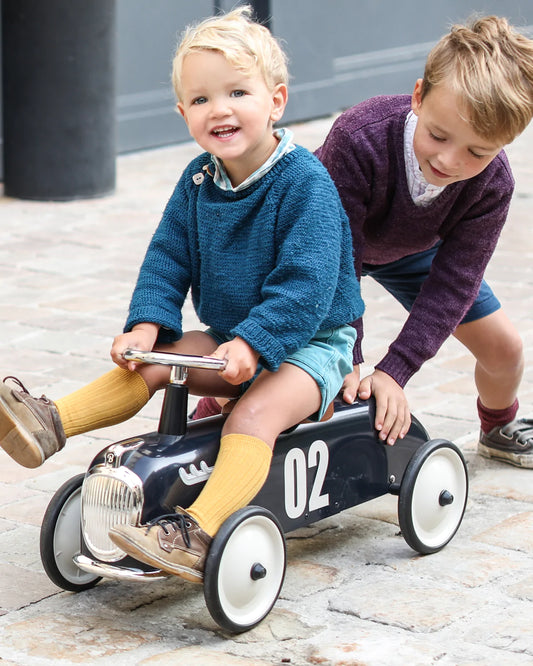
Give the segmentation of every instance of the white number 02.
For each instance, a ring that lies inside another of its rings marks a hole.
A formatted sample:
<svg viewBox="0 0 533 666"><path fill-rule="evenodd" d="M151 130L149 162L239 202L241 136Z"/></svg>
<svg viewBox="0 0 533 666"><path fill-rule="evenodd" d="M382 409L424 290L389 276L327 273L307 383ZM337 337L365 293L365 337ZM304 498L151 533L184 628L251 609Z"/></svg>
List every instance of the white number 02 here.
<svg viewBox="0 0 533 666"><path fill-rule="evenodd" d="M292 519L297 518L303 514L306 508L308 492L307 483L307 469L317 467L316 473L309 496L308 509L312 511L329 505L329 493L322 494L322 490L327 471L329 459L329 450L327 444L322 440L315 440L309 448L307 461L304 452L301 448L293 448L287 453L284 464L284 482L285 508L287 516Z"/></svg>

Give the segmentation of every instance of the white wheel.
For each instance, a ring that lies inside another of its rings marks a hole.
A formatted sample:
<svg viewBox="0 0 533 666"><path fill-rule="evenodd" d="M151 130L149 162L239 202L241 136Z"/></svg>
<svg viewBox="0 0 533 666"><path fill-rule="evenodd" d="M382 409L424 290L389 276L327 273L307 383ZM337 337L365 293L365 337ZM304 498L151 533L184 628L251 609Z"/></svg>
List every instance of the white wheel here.
<svg viewBox="0 0 533 666"><path fill-rule="evenodd" d="M401 483L398 506L399 524L406 542L415 550L423 554L433 553L441 549L452 539L460 525L465 511L468 493L468 479L465 461L459 449L453 443L443 440L432 440L421 446L415 453L408 464Z"/></svg>
<svg viewBox="0 0 533 666"><path fill-rule="evenodd" d="M101 577L83 571L74 563L73 557L81 552L81 489L85 475L82 473L72 478L60 487L54 495L47 508L41 528L40 541L41 560L44 568L50 580L63 589L76 592L91 588L100 581Z"/></svg>
<svg viewBox="0 0 533 666"><path fill-rule="evenodd" d="M248 506L233 514L226 520L213 540L206 562L204 580L204 594L207 607L213 618L222 628L235 633L246 631L258 624L270 611L277 599L284 579L286 564L286 549L285 540L281 526L273 514L264 508L253 506Z"/></svg>

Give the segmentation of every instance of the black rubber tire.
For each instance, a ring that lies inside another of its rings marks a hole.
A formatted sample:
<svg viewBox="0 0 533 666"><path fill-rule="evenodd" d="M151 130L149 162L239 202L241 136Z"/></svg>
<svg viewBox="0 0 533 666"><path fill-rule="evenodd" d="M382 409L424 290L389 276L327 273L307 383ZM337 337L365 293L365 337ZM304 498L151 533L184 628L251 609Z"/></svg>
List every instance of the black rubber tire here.
<svg viewBox="0 0 533 666"><path fill-rule="evenodd" d="M252 628L261 622L273 607L280 593L286 570L286 543L282 528L276 517L264 507L248 506L230 515L213 539L206 561L204 580L204 595L207 607L214 620L225 630L231 633L241 633Z"/></svg>
<svg viewBox="0 0 533 666"><path fill-rule="evenodd" d="M430 440L417 449L407 466L401 483L398 504L399 525L403 536L408 545L421 554L429 554L439 551L453 538L461 523L466 506L468 495L468 474L465 460L461 452L455 444L446 440Z"/></svg>
<svg viewBox="0 0 533 666"><path fill-rule="evenodd" d="M81 515L80 510L81 490L85 474L81 473L70 479L59 488L52 498L45 513L40 532L40 548L41 560L45 571L52 582L62 589L74 592L79 592L93 587L100 581L101 577L83 571L76 566L72 559L81 550Z"/></svg>

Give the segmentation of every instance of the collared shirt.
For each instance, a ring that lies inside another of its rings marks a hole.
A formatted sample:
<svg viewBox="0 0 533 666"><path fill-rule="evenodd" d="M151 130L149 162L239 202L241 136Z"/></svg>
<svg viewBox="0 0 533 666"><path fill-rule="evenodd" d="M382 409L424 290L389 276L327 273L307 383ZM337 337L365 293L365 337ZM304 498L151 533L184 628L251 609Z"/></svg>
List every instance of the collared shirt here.
<svg viewBox="0 0 533 666"><path fill-rule="evenodd" d="M427 182L423 175L415 155L414 150L413 140L418 118L411 110L407 116L405 123L404 136L404 153L408 186L413 202L418 206L428 206L446 187L433 185Z"/></svg>
<svg viewBox="0 0 533 666"><path fill-rule="evenodd" d="M212 160L215 165L214 183L223 190L237 192L243 190L259 180L263 176L285 155L293 150L296 146L292 142L293 132L286 128L281 128L273 131L274 136L278 139L279 143L276 149L263 165L262 165L240 184L236 187L233 187L222 161L214 155L211 156Z"/></svg>

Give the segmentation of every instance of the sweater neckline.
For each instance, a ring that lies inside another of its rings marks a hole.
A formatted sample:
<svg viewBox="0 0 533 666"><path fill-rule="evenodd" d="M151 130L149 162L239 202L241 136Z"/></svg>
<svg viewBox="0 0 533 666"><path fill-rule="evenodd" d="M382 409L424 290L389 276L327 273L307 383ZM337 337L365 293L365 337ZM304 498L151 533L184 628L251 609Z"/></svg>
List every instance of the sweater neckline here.
<svg viewBox="0 0 533 666"><path fill-rule="evenodd" d="M399 174L401 195L405 205L409 208L412 215L424 216L427 212L446 204L447 200L452 196L460 183L453 183L445 187L443 191L432 201L426 206L417 206L413 200L410 193L407 178L405 155L404 134L405 122L411 106L407 105L405 109L396 117L396 123L394 128L395 142L400 148L396 151L397 165Z"/></svg>
<svg viewBox="0 0 533 666"><path fill-rule="evenodd" d="M217 186L213 178L214 165L212 160L212 156L208 153L204 153L208 160L206 164L203 168L206 174L210 177L211 185L216 191L218 196L232 200L236 200L244 198L251 195L276 178L287 168L289 162L293 160L302 150L301 146L295 144L294 149L286 153L260 178L256 180L245 188L236 190L232 189L225 190Z"/></svg>

